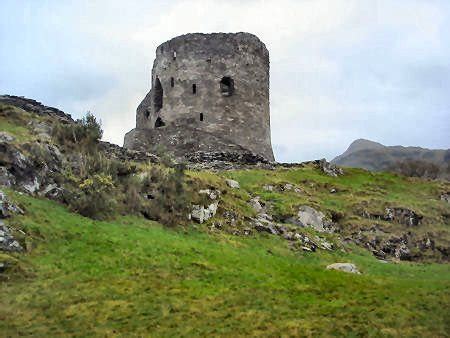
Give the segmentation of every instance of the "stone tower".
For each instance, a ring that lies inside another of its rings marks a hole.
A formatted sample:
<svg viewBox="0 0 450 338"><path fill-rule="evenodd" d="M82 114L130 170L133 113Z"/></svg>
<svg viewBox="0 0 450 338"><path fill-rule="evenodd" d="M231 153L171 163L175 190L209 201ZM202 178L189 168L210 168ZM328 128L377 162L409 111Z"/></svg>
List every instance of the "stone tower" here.
<svg viewBox="0 0 450 338"><path fill-rule="evenodd" d="M274 160L270 136L269 83L269 53L263 42L250 33L221 33L205 34L195 33L176 37L160 45L157 49L151 77L152 88L137 108L136 127L125 135L124 146L130 149L152 151L159 147L167 150L178 156L197 151L249 151L261 155L269 160Z"/></svg>

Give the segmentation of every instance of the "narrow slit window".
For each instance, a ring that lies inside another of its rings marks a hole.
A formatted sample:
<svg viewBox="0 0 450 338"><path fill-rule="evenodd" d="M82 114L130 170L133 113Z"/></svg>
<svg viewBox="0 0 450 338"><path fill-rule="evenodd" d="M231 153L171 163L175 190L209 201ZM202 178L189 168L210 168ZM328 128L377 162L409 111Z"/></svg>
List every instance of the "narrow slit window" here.
<svg viewBox="0 0 450 338"><path fill-rule="evenodd" d="M172 89L174 86L174 79L172 76L170 81L172 82L170 82L171 84Z"/></svg>
<svg viewBox="0 0 450 338"><path fill-rule="evenodd" d="M177 55L176 51L173 51L173 60L176 60Z"/></svg>
<svg viewBox="0 0 450 338"><path fill-rule="evenodd" d="M199 116L200 121L204 121L204 114L202 113L200 113L200 118Z"/></svg>
<svg viewBox="0 0 450 338"><path fill-rule="evenodd" d="M192 90L193 94L196 94L197 92L197 88L196 84L193 84L192 86Z"/></svg>

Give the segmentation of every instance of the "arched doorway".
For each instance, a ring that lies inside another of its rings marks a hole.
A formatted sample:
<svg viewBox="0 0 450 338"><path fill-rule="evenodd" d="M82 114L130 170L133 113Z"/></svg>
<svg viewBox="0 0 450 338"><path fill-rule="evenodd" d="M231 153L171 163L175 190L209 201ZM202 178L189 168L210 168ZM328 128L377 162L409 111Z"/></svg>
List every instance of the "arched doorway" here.
<svg viewBox="0 0 450 338"><path fill-rule="evenodd" d="M165 126L165 124L163 120L162 121L161 117L158 117L155 122L155 128L157 128Z"/></svg>

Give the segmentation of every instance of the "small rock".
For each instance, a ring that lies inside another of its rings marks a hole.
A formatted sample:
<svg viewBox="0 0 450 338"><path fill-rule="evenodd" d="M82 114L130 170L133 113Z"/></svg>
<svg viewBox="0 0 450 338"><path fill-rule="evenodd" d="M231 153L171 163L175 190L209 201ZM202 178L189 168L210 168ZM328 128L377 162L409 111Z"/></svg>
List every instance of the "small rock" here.
<svg viewBox="0 0 450 338"><path fill-rule="evenodd" d="M0 273L4 272L6 269L6 264L2 262L0 262Z"/></svg>
<svg viewBox="0 0 450 338"><path fill-rule="evenodd" d="M216 202L209 205L209 206L205 208L204 206L200 205L194 205L192 206L192 210L190 216L193 220L201 224L202 223L215 216L218 206L218 202Z"/></svg>
<svg viewBox="0 0 450 338"><path fill-rule="evenodd" d="M264 185L263 188L264 190L269 191L274 191L274 186L270 185Z"/></svg>
<svg viewBox="0 0 450 338"><path fill-rule="evenodd" d="M446 192L448 193L441 194L440 198L442 202L443 201L449 203L450 203L450 192Z"/></svg>
<svg viewBox="0 0 450 338"><path fill-rule="evenodd" d="M0 250L4 251L8 251L13 252L11 251L19 252L24 251L22 247L19 243L13 236L9 228L1 222L0 225L0 231L2 235L0 237Z"/></svg>
<svg viewBox="0 0 450 338"><path fill-rule="evenodd" d="M220 195L220 191L208 189L204 189L199 191L199 194L204 194L208 196L211 200L216 200Z"/></svg>
<svg viewBox="0 0 450 338"><path fill-rule="evenodd" d="M1 133L0 131L0 142L3 142L8 143L14 141L15 138L13 136L6 132L2 131Z"/></svg>
<svg viewBox="0 0 450 338"><path fill-rule="evenodd" d="M334 188L333 187L330 191L330 193L335 193L338 191Z"/></svg>
<svg viewBox="0 0 450 338"><path fill-rule="evenodd" d="M32 194L40 189L40 184L37 177L34 177L33 181L27 183L23 185L23 187L28 193Z"/></svg>
<svg viewBox="0 0 450 338"><path fill-rule="evenodd" d="M411 253L409 249L405 243L401 243L397 248L395 248L394 256L399 259L402 260L409 260L411 256Z"/></svg>
<svg viewBox="0 0 450 338"><path fill-rule="evenodd" d="M22 214L24 213L22 209L15 205L10 202L4 192L0 190L0 219L3 218L7 218L9 217L13 214Z"/></svg>
<svg viewBox="0 0 450 338"><path fill-rule="evenodd" d="M358 269L355 264L349 263L333 263L335 264L331 264L326 267L327 270L336 270L345 272L349 273L360 274L360 273Z"/></svg>
<svg viewBox="0 0 450 338"><path fill-rule="evenodd" d="M260 202L260 201L259 197L255 197L250 200L249 203L254 210L259 213L260 212L264 209L263 208Z"/></svg>
<svg viewBox="0 0 450 338"><path fill-rule="evenodd" d="M226 179L226 184L230 187L234 189L239 189L240 187L239 182L236 181L231 179Z"/></svg>
<svg viewBox="0 0 450 338"><path fill-rule="evenodd" d="M15 177L10 173L6 167L1 166L0 169L0 186L10 187L14 185L16 183L15 181Z"/></svg>

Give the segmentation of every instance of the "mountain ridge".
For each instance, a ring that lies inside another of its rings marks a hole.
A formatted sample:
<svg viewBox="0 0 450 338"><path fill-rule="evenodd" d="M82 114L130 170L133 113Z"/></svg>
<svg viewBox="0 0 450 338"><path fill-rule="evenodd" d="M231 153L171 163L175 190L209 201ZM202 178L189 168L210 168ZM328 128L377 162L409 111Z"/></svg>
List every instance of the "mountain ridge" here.
<svg viewBox="0 0 450 338"><path fill-rule="evenodd" d="M351 143L345 152L335 157L330 163L342 166L351 167L355 167L375 171L398 171L402 166L415 164L421 166L433 166L434 170L438 171L435 178L442 178L449 179L449 175L448 170L450 162L450 149L431 149L414 146L405 146L399 145L391 146L387 146L380 143L365 139L357 139Z"/></svg>

